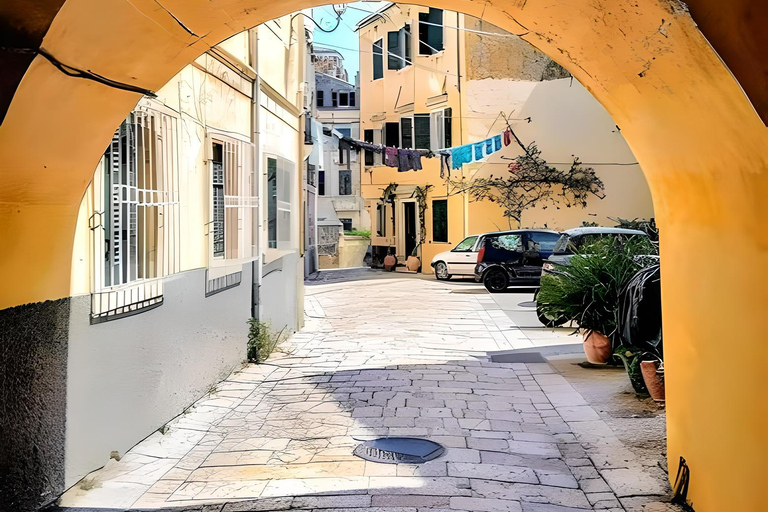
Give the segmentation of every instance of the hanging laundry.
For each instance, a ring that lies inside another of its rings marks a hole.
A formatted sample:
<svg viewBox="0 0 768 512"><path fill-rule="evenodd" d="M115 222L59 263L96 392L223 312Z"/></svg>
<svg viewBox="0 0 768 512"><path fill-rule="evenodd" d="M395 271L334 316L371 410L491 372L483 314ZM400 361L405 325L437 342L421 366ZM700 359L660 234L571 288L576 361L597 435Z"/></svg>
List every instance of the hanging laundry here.
<svg viewBox="0 0 768 512"><path fill-rule="evenodd" d="M411 150L405 149L397 149L398 167L398 172L405 172L413 169L411 162Z"/></svg>
<svg viewBox="0 0 768 512"><path fill-rule="evenodd" d="M448 179L450 179L451 169L451 152L440 152L439 155L441 159L440 176L441 179L446 179L446 175Z"/></svg>
<svg viewBox="0 0 768 512"><path fill-rule="evenodd" d="M493 139L491 138L485 140L485 156L487 156L493 153L494 153L493 143Z"/></svg>
<svg viewBox="0 0 768 512"><path fill-rule="evenodd" d="M497 135L493 137L493 143L494 147L493 152L501 151L502 147L502 137L501 135Z"/></svg>
<svg viewBox="0 0 768 512"><path fill-rule="evenodd" d="M471 144L464 145L450 149L451 153L451 169L460 169L464 164L469 163L473 161L472 153L473 149Z"/></svg>
<svg viewBox="0 0 768 512"><path fill-rule="evenodd" d="M511 143L512 138L512 134L510 129L506 129L503 133L503 138L504 146L509 146Z"/></svg>
<svg viewBox="0 0 768 512"><path fill-rule="evenodd" d="M398 167L398 149L393 147L385 147L384 165L391 167Z"/></svg>
<svg viewBox="0 0 768 512"><path fill-rule="evenodd" d="M473 161L481 160L485 157L484 150L485 144L483 140L483 142L473 143Z"/></svg>
<svg viewBox="0 0 768 512"><path fill-rule="evenodd" d="M410 159L410 165L413 170L416 171L422 170L422 163L421 161L422 155L421 151L416 150L412 150L409 155Z"/></svg>

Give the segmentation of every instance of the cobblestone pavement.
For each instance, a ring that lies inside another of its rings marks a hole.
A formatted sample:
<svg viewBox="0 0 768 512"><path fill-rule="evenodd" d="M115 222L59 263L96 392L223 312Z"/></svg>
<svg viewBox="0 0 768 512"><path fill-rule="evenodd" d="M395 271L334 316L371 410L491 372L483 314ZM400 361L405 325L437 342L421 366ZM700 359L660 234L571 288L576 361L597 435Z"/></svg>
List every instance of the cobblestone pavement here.
<svg viewBox="0 0 768 512"><path fill-rule="evenodd" d="M485 310L489 295L453 293L449 283L395 276L385 279L319 284L307 288L305 330L296 334L265 364L244 366L166 427L137 445L117 463L114 459L63 495L61 507L142 508L223 511L299 509L390 512L453 511L562 512L594 509L664 511L668 484L642 466L576 390L547 363L491 363L485 352L525 345L524 335L498 310ZM445 445L445 455L422 465L370 463L351 455L359 441L386 436L423 436Z"/></svg>

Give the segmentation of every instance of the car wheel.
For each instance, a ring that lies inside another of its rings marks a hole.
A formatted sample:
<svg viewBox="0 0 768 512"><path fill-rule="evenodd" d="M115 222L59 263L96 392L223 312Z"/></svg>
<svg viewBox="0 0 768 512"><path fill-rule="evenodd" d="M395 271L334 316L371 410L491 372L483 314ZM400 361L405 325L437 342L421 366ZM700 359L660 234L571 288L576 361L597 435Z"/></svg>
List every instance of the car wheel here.
<svg viewBox="0 0 768 512"><path fill-rule="evenodd" d="M492 293L497 293L505 291L509 284L509 277L505 270L493 269L486 273L483 279L483 284L488 291Z"/></svg>
<svg viewBox="0 0 768 512"><path fill-rule="evenodd" d="M435 275L438 280L450 280L452 276L448 273L447 264L441 261L436 263L434 268L435 270Z"/></svg>

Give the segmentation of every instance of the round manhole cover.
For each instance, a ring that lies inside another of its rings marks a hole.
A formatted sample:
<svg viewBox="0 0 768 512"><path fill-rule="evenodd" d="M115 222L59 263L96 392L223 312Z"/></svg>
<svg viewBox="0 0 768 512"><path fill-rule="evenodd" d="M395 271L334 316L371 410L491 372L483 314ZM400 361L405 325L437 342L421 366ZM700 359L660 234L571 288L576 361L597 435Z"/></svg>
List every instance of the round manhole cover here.
<svg viewBox="0 0 768 512"><path fill-rule="evenodd" d="M418 464L432 460L443 454L445 450L440 444L425 439L396 437L388 437L367 441L359 445L354 449L353 454L368 461L393 464L401 463Z"/></svg>

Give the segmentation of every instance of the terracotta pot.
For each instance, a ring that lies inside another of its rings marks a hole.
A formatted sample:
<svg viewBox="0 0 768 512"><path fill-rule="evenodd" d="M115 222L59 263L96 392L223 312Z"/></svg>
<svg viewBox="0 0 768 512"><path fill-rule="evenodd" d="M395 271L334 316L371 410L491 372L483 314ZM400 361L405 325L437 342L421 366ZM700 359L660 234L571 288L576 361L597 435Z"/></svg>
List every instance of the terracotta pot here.
<svg viewBox="0 0 768 512"><path fill-rule="evenodd" d="M418 257L414 256L409 256L406 261L406 268L410 271L416 271L419 269L420 265L420 261Z"/></svg>
<svg viewBox="0 0 768 512"><path fill-rule="evenodd" d="M390 254L385 257L383 262L385 271L393 271L397 263L397 260L395 256Z"/></svg>
<svg viewBox="0 0 768 512"><path fill-rule="evenodd" d="M583 347L588 361L593 364L605 364L610 360L613 351L610 339L600 332L592 330L583 330L582 333L584 340Z"/></svg>
<svg viewBox="0 0 768 512"><path fill-rule="evenodd" d="M665 402L665 386L663 374L661 375L657 373L658 365L658 361L655 361L641 361L640 364L642 376L649 393L655 402Z"/></svg>

